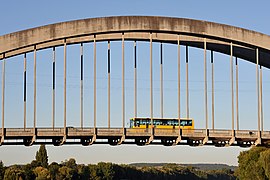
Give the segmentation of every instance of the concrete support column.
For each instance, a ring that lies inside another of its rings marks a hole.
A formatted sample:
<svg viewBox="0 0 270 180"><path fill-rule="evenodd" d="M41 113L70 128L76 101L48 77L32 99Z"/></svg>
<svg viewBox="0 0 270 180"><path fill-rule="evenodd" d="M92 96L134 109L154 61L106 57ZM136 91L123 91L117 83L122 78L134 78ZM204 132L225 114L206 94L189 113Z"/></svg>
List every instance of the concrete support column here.
<svg viewBox="0 0 270 180"><path fill-rule="evenodd" d="M54 130L55 126L55 70L56 66L55 68L56 54L55 47L53 47L53 52L52 67L52 127Z"/></svg>
<svg viewBox="0 0 270 180"><path fill-rule="evenodd" d="M34 131L36 128L36 104L37 106L36 99L36 45L34 48L34 119L33 117L34 121L33 125Z"/></svg>
<svg viewBox="0 0 270 180"><path fill-rule="evenodd" d="M188 69L189 71L188 66L189 57L188 52L188 46L186 46L186 115L188 119L189 117L189 76L188 76L189 74Z"/></svg>
<svg viewBox="0 0 270 180"><path fill-rule="evenodd" d="M237 56L235 60L236 68L236 130L239 131L239 87L238 72L238 61Z"/></svg>
<svg viewBox="0 0 270 180"><path fill-rule="evenodd" d="M211 64L212 76L211 74L212 78L212 130L216 129L215 128L215 112L214 97L215 99L214 92L214 55L212 50L211 52Z"/></svg>
<svg viewBox="0 0 270 180"><path fill-rule="evenodd" d="M262 133L264 129L263 124L264 126L263 121L263 92L262 88L263 90L262 79L262 67L260 64L260 99L261 113L261 131Z"/></svg>
<svg viewBox="0 0 270 180"><path fill-rule="evenodd" d="M257 103L258 107L258 138L261 138L261 131L260 133L261 127L260 128L261 123L260 125L261 117L261 106L260 91L260 87L259 72L258 67L259 69L259 50L260 49L256 48L256 73L257 89L257 99L258 105Z"/></svg>
<svg viewBox="0 0 270 180"><path fill-rule="evenodd" d="M4 129L5 119L5 61L6 61L4 56L4 59L2 61L2 134L1 143L2 143L4 139L4 135L5 131Z"/></svg>
<svg viewBox="0 0 270 180"><path fill-rule="evenodd" d="M96 62L96 35L94 35L94 130L95 128L94 133L96 132L96 116L97 112L96 107L96 97L97 99L96 94L96 67L97 69L96 65L97 67Z"/></svg>
<svg viewBox="0 0 270 180"><path fill-rule="evenodd" d="M207 86L207 59L206 61L207 57L207 49L206 45L207 46L206 40L204 37L204 77L205 85L204 83L205 99L205 119L206 127L205 125L206 131L207 134L208 126L208 98L207 94L208 96L207 89L208 91Z"/></svg>
<svg viewBox="0 0 270 180"><path fill-rule="evenodd" d="M137 45L135 40L134 42L134 116L136 119L137 115Z"/></svg>
<svg viewBox="0 0 270 180"><path fill-rule="evenodd" d="M67 82L67 48L66 41L65 39L64 46L64 134L66 137L66 116L67 118L66 114L67 94L66 96Z"/></svg>
<svg viewBox="0 0 270 180"><path fill-rule="evenodd" d="M83 104L83 43L81 43L80 50L80 120L81 128L83 128L83 109L84 111Z"/></svg>
<svg viewBox="0 0 270 180"><path fill-rule="evenodd" d="M181 73L181 69L180 54L180 35L178 35L177 46L178 44L177 48L178 54L178 118L179 134L180 132L180 127L181 111L181 90L180 92L181 88L181 82L180 84Z"/></svg>
<svg viewBox="0 0 270 180"><path fill-rule="evenodd" d="M110 112L110 41L108 41L108 55L107 59L108 57L108 63L107 61L108 65L108 127L109 129L111 125L110 124L110 115L111 117Z"/></svg>
<svg viewBox="0 0 270 180"><path fill-rule="evenodd" d="M150 112L151 124L151 128L153 128L153 70L152 55L152 33L150 33Z"/></svg>
<svg viewBox="0 0 270 180"><path fill-rule="evenodd" d="M26 84L27 84L26 80L27 82L26 73L26 64L27 66L26 62L27 64L26 59L26 52L24 55L24 131L26 128L26 100L27 92L26 94L27 87Z"/></svg>
<svg viewBox="0 0 270 180"><path fill-rule="evenodd" d="M161 110L160 108L161 112L161 118L165 117L164 116L163 107L163 47L161 42L160 47L160 98L161 108L160 106Z"/></svg>
<svg viewBox="0 0 270 180"><path fill-rule="evenodd" d="M122 126L124 130L125 127L125 66L124 51L124 33L122 33Z"/></svg>
<svg viewBox="0 0 270 180"><path fill-rule="evenodd" d="M230 47L230 66L231 76L230 74L231 78L231 103L232 119L232 134L234 137L234 85L233 81L234 79L233 72L234 74L233 69L233 45L231 42Z"/></svg>

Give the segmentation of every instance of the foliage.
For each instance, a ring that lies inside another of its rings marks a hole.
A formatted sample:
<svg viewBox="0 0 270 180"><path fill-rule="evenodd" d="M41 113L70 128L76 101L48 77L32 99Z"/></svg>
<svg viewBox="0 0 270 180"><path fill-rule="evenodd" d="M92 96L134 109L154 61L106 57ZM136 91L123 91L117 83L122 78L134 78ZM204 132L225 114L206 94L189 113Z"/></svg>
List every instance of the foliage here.
<svg viewBox="0 0 270 180"><path fill-rule="evenodd" d="M36 160L39 165L40 163L40 166L47 168L48 164L48 160L47 151L44 144L42 144L39 149L36 153Z"/></svg>
<svg viewBox="0 0 270 180"><path fill-rule="evenodd" d="M88 166L82 165L78 165L77 170L78 168L78 174L81 180L88 180L90 177L90 170Z"/></svg>
<svg viewBox="0 0 270 180"><path fill-rule="evenodd" d="M5 177L4 176L5 171L4 164L1 160L0 162L0 180L1 180Z"/></svg>
<svg viewBox="0 0 270 180"><path fill-rule="evenodd" d="M260 166L263 168L265 175L268 178L266 179L270 179L270 149L268 149L260 153L259 162Z"/></svg>
<svg viewBox="0 0 270 180"><path fill-rule="evenodd" d="M27 164L22 167L22 169L24 172L24 174L25 180L31 180L36 178L35 173L34 175L33 169L37 166L33 166L32 162L31 164Z"/></svg>
<svg viewBox="0 0 270 180"><path fill-rule="evenodd" d="M117 164L101 162L95 165L91 164L90 165L76 164L76 160L71 158L59 164L55 162L51 163L47 168L40 166L35 166L38 164L37 161L33 161L29 164L18 166L17 165L8 167L5 172L4 179L11 180L19 180L23 179L28 180L32 179L43 180L49 179L60 180L75 180L79 179L84 180L88 179L93 180L97 180L132 179L130 180L142 179L149 180L154 179L158 180L169 179L171 180L182 179L235 179L235 178L230 170L208 171L202 171L198 169L192 167L188 167L175 164L169 164L162 166L150 166L138 167L127 165L117 165Z"/></svg>
<svg viewBox="0 0 270 180"><path fill-rule="evenodd" d="M36 176L36 180L47 180L51 179L50 177L50 173L47 168L42 167L40 166L41 167L37 167L34 169L34 173Z"/></svg>
<svg viewBox="0 0 270 180"><path fill-rule="evenodd" d="M252 179L254 180L259 179L257 180L264 179L268 179L266 176L265 169L267 170L269 167L268 162L264 162L270 157L266 157L269 155L266 153L262 153L268 149L264 147L254 147L247 151L241 152L239 156L238 157L238 161L239 165L237 169L236 170L235 175L240 179Z"/></svg>
<svg viewBox="0 0 270 180"><path fill-rule="evenodd" d="M119 165L111 163L101 162L97 164L91 164L87 165L81 164L77 164L75 159L71 158L60 163L53 162L48 165L48 159L47 152L44 145L41 145L39 150L36 154L36 160L33 160L30 164L22 165L16 165L8 167L4 167L3 163L0 161L0 180L2 180L1 175L2 172L4 180L30 180L34 179L39 180L46 180L50 179L57 180L102 180L106 180L127 179L134 180L141 179L150 180L154 179L159 180L167 179L171 180L182 179L219 179L235 179L232 171L226 169L217 171L215 170L203 170L190 166L184 166L177 164L160 164L157 166L144 164L144 166L124 165ZM268 177L270 173L268 164L265 162L268 162L270 158L270 151L260 156L259 160L261 164Z"/></svg>
<svg viewBox="0 0 270 180"><path fill-rule="evenodd" d="M113 168L113 164L111 163L107 163L101 162L97 164L97 175L103 179L109 180L113 179L115 173Z"/></svg>
<svg viewBox="0 0 270 180"><path fill-rule="evenodd" d="M15 165L13 166L12 166L6 169L5 172L4 176L4 180L23 180L24 178L24 173L20 166Z"/></svg>
<svg viewBox="0 0 270 180"><path fill-rule="evenodd" d="M58 177L61 179L78 179L78 173L76 161L74 158L70 158L69 160L62 163L62 168L61 166L58 170L60 176Z"/></svg>
<svg viewBox="0 0 270 180"><path fill-rule="evenodd" d="M57 164L59 163L53 162L48 166L49 173L50 172L51 179L56 179L57 177L58 171L60 167L61 166Z"/></svg>

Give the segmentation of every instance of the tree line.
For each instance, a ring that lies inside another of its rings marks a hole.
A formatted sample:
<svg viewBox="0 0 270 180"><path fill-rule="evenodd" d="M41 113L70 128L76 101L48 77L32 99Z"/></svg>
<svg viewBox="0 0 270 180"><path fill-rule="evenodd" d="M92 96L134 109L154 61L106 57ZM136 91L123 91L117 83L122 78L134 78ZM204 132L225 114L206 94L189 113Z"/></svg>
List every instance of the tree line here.
<svg viewBox="0 0 270 180"><path fill-rule="evenodd" d="M121 165L110 163L101 162L97 164L91 164L87 165L81 164L77 164L75 159L72 158L61 163L53 162L50 165L48 162L48 157L45 145L41 145L39 149L36 153L35 160L28 164L22 165L12 165L8 167L4 166L3 162L0 162L0 180L33 180L31 179L44 180L50 179L61 180L65 179L68 180L79 179L84 180L88 179L92 180L103 180L126 179L143 179L147 180L154 179L160 180L169 179L167 180L186 179L236 179L233 172L229 169L203 171L190 166L183 166L176 164L166 164L162 166L155 166L157 167L148 166L138 167L130 165Z"/></svg>
<svg viewBox="0 0 270 180"><path fill-rule="evenodd" d="M270 178L270 149L265 147L254 147L250 149L251 150L241 152L239 156L238 157L238 167L235 172L235 176L236 175L238 179L243 179L264 180L269 180Z"/></svg>

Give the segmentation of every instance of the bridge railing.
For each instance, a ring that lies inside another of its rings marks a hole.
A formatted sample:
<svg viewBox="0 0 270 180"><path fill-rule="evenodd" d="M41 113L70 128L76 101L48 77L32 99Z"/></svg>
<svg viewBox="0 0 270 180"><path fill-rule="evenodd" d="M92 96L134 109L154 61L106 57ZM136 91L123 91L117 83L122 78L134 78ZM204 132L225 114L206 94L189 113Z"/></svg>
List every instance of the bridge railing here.
<svg viewBox="0 0 270 180"><path fill-rule="evenodd" d="M204 137L206 133L206 130L204 129L182 129L182 136L193 137Z"/></svg>
<svg viewBox="0 0 270 180"><path fill-rule="evenodd" d="M33 136L35 134L35 130L32 128L6 128L5 131L5 135L10 137L15 136Z"/></svg>
<svg viewBox="0 0 270 180"><path fill-rule="evenodd" d="M106 128L98 128L97 131L97 135L100 136L121 136L125 133L124 132L123 128L108 128L110 129Z"/></svg>
<svg viewBox="0 0 270 180"><path fill-rule="evenodd" d="M173 129L155 129L154 131L154 135L157 136L164 136L162 137L167 136L178 136L179 134L179 129L177 128Z"/></svg>
<svg viewBox="0 0 270 180"><path fill-rule="evenodd" d="M231 138L232 136L233 135L231 130L221 130L223 129L219 130L221 129L217 130L214 130L210 129L209 132L209 137L217 137L222 138L220 137L225 138Z"/></svg>
<svg viewBox="0 0 270 180"><path fill-rule="evenodd" d="M258 131L252 130L243 130L239 131L235 131L235 136L238 138L257 138L258 136Z"/></svg>
<svg viewBox="0 0 270 180"><path fill-rule="evenodd" d="M262 138L270 139L270 131L263 131L262 134Z"/></svg>
<svg viewBox="0 0 270 180"><path fill-rule="evenodd" d="M68 136L93 136L95 132L95 129L93 128L77 128L69 127L68 126L67 131Z"/></svg>
<svg viewBox="0 0 270 180"><path fill-rule="evenodd" d="M38 128L37 131L37 136L63 136L64 132L64 128Z"/></svg>
<svg viewBox="0 0 270 180"><path fill-rule="evenodd" d="M149 128L145 129L126 129L126 136L151 136L151 129Z"/></svg>

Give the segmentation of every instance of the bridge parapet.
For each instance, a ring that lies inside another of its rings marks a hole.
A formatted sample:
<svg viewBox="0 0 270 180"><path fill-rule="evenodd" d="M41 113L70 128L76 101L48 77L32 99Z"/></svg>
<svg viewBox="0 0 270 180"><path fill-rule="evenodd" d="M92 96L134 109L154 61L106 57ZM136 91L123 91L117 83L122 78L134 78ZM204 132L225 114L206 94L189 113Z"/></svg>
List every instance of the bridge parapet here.
<svg viewBox="0 0 270 180"><path fill-rule="evenodd" d="M258 136L258 131L243 130L239 131L235 131L235 134L236 138L257 138Z"/></svg>
<svg viewBox="0 0 270 180"><path fill-rule="evenodd" d="M71 137L76 136L93 136L95 132L95 129L93 128L76 128L70 127L72 128L68 128L68 129L67 135L69 136L73 136Z"/></svg>
<svg viewBox="0 0 270 180"><path fill-rule="evenodd" d="M126 129L126 136L130 137L141 136L151 136L151 129Z"/></svg>
<svg viewBox="0 0 270 180"><path fill-rule="evenodd" d="M106 128L98 128L97 131L97 136L107 136L105 137L114 136L122 136L124 133L123 128L108 128L110 129Z"/></svg>
<svg viewBox="0 0 270 180"><path fill-rule="evenodd" d="M6 128L5 131L5 136L10 137L25 136L33 136L35 133L35 129L31 128Z"/></svg>
<svg viewBox="0 0 270 180"><path fill-rule="evenodd" d="M40 137L48 137L59 136L63 136L64 134L64 128L53 128L55 129L49 128L38 128L37 131L37 136Z"/></svg>
<svg viewBox="0 0 270 180"><path fill-rule="evenodd" d="M206 131L205 129L183 129L182 132L182 136L185 137L185 136L190 137L202 137L203 139L204 135L205 137Z"/></svg>
<svg viewBox="0 0 270 180"><path fill-rule="evenodd" d="M154 134L156 136L160 136L164 137L168 136L172 137L173 136L177 137L179 135L179 131L181 131L177 128L173 129L155 129Z"/></svg>
<svg viewBox="0 0 270 180"><path fill-rule="evenodd" d="M270 131L264 131L261 133L262 137L262 138L266 139L270 139Z"/></svg>
<svg viewBox="0 0 270 180"><path fill-rule="evenodd" d="M231 130L209 130L209 137L213 137L224 138L229 138L233 136L231 135L233 135Z"/></svg>

